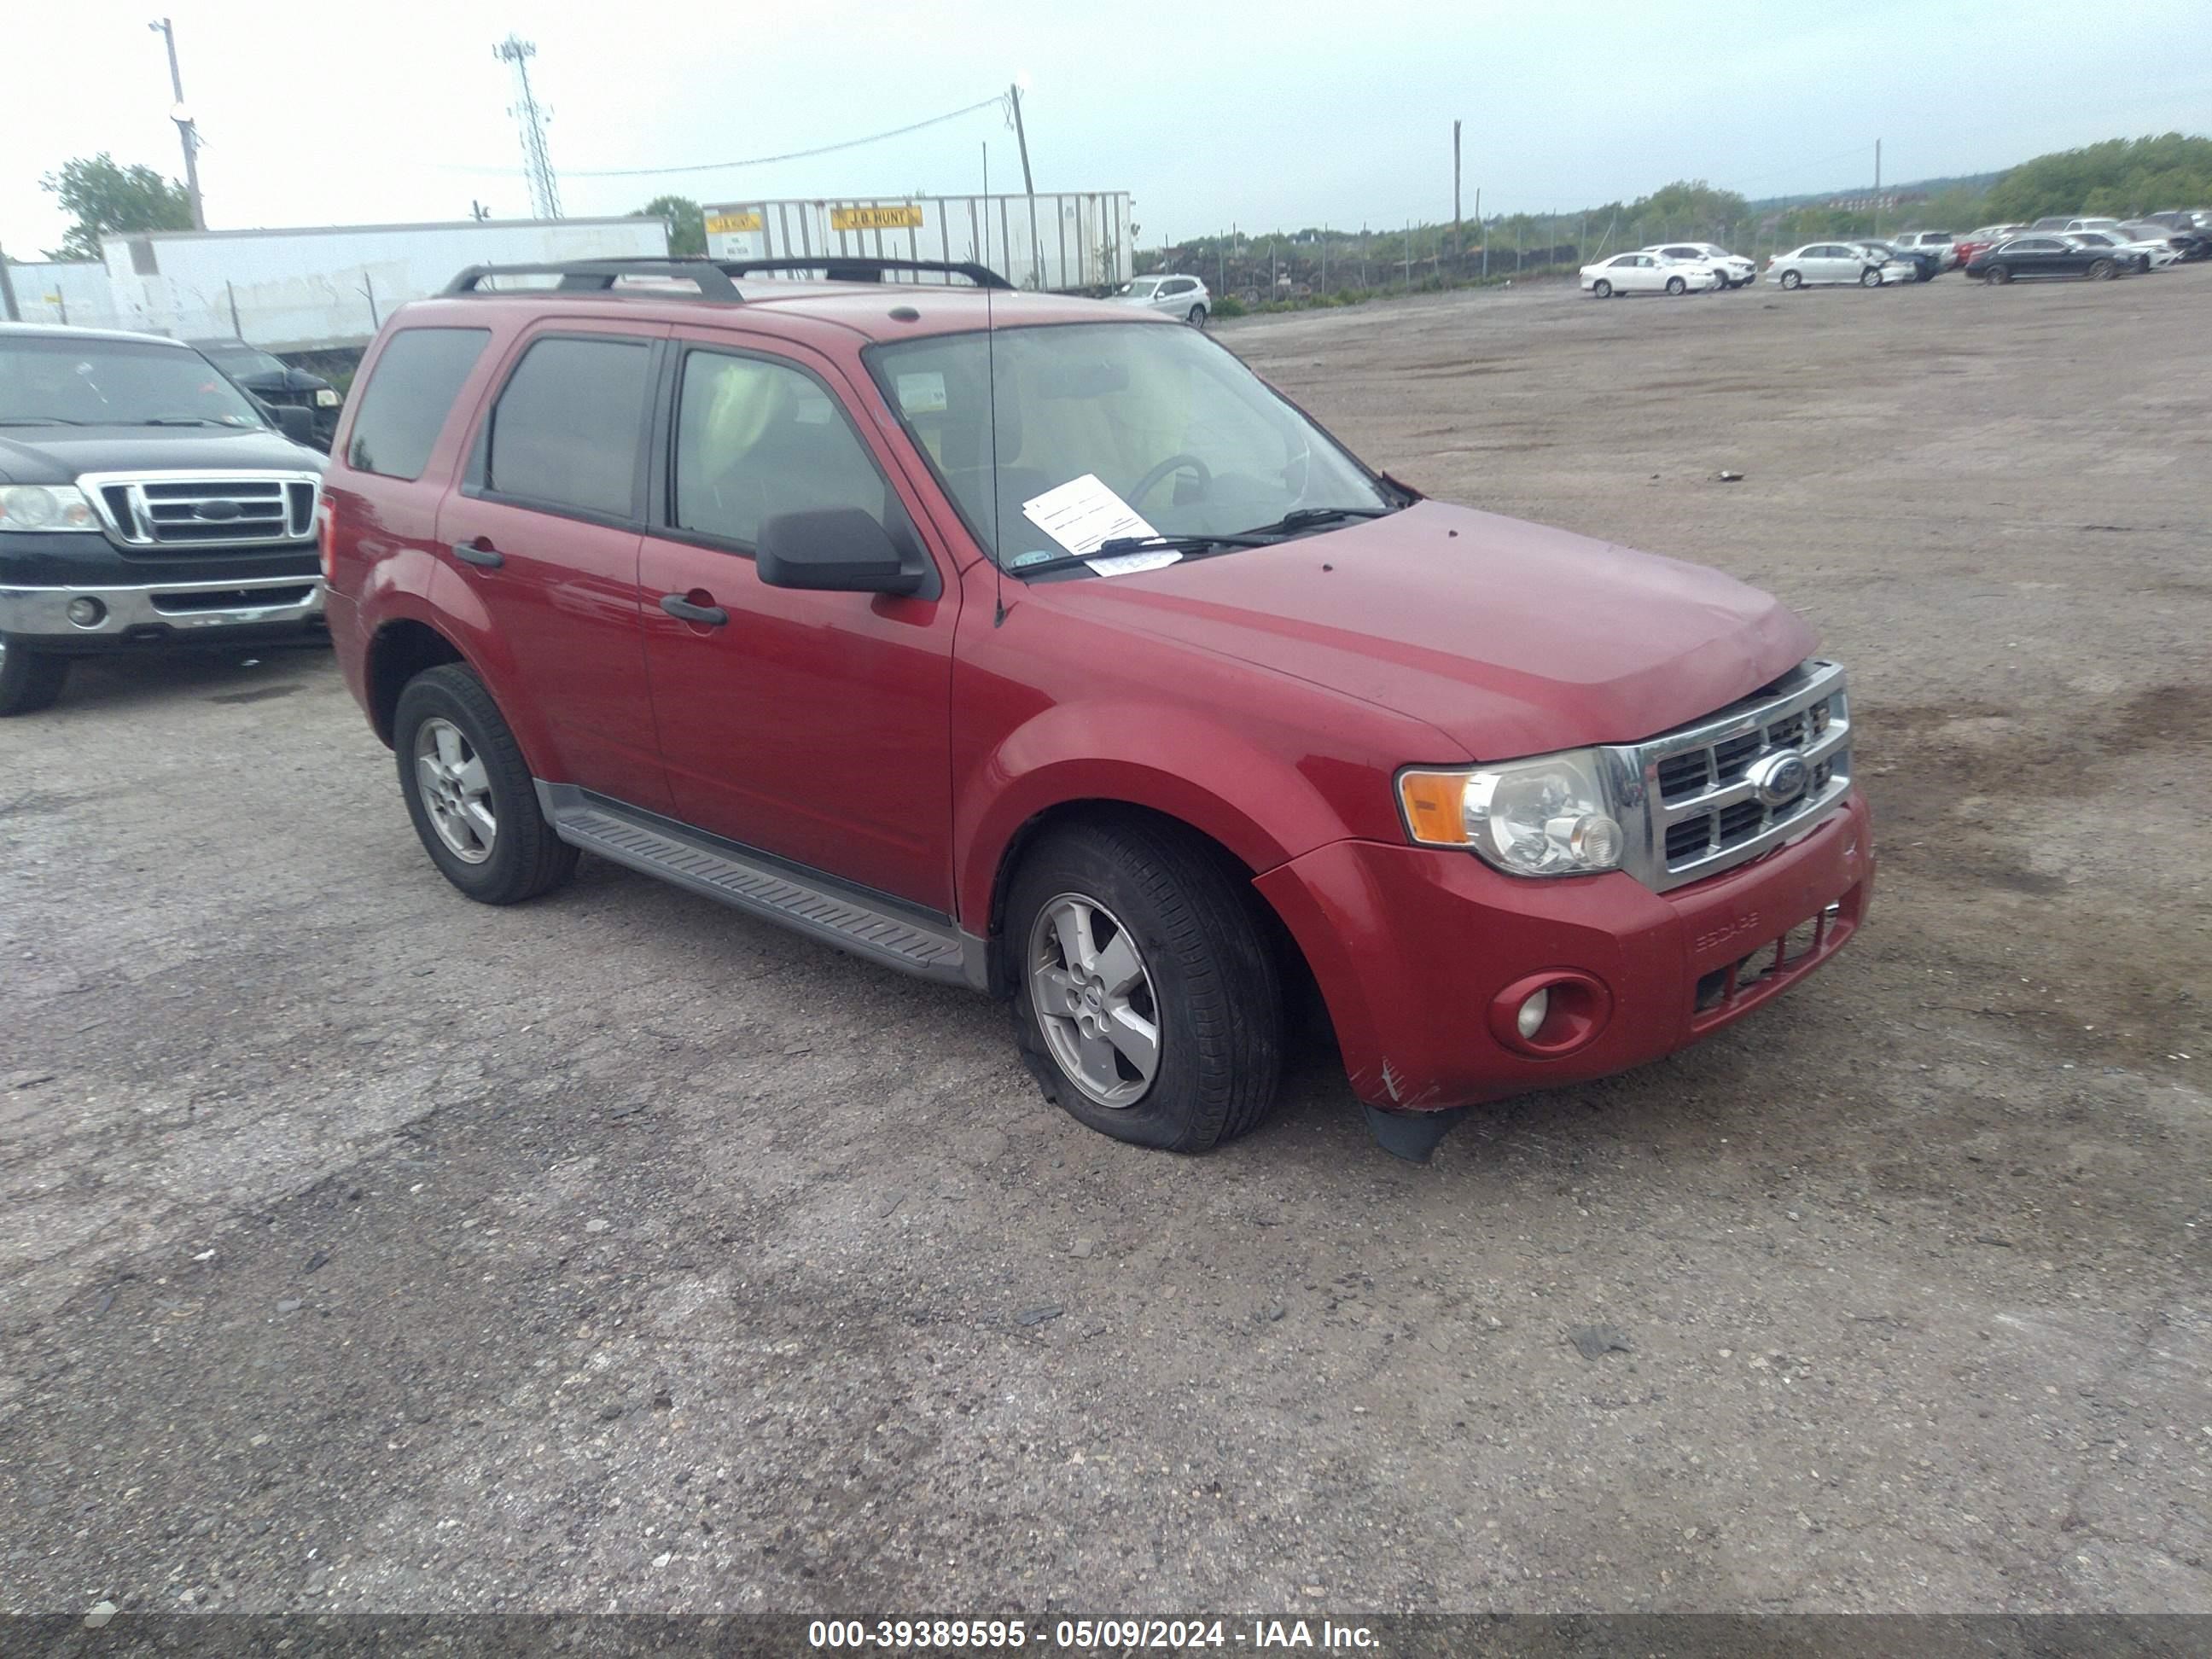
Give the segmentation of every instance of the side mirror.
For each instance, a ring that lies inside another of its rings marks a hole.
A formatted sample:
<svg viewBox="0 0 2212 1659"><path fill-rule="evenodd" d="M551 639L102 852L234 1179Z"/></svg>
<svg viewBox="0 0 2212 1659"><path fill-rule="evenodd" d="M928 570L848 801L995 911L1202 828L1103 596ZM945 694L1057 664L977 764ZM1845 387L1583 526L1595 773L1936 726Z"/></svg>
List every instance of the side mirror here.
<svg viewBox="0 0 2212 1659"><path fill-rule="evenodd" d="M860 508L841 507L785 514L768 519L760 526L755 553L758 579L766 585L793 589L910 595L922 589L929 568L919 551L908 556L874 516Z"/></svg>
<svg viewBox="0 0 2212 1659"><path fill-rule="evenodd" d="M280 430L294 442L313 447L315 435L313 416L309 410L297 405L265 404L262 406L270 413Z"/></svg>

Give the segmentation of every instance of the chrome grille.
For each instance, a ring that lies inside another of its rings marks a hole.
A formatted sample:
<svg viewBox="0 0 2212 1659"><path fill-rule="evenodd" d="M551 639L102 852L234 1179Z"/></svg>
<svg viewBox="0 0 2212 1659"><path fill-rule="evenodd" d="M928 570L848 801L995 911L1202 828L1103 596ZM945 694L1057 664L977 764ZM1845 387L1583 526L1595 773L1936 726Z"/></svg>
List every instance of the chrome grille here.
<svg viewBox="0 0 2212 1659"><path fill-rule="evenodd" d="M1656 890L1665 890L1734 867L1816 826L1840 804L1850 790L1850 727L1845 675L1838 665L1814 659L1713 717L1638 744L1611 749L1618 796L1625 805L1643 805L1644 811L1630 814L1625 867ZM1791 752L1803 760L1808 776L1802 791L1778 800L1759 790L1759 773Z"/></svg>
<svg viewBox="0 0 2212 1659"><path fill-rule="evenodd" d="M101 515L111 538L128 549L248 550L311 539L319 478L313 472L209 471L87 475L78 480Z"/></svg>

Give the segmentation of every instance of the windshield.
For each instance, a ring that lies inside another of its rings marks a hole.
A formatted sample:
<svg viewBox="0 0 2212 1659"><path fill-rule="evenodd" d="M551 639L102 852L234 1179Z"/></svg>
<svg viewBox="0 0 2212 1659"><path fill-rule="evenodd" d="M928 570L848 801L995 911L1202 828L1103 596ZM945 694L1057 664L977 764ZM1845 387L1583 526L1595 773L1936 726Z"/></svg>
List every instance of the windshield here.
<svg viewBox="0 0 2212 1659"><path fill-rule="evenodd" d="M258 428L266 424L252 403L197 353L185 348L94 337L0 337L0 421L32 423L135 425L172 422Z"/></svg>
<svg viewBox="0 0 2212 1659"><path fill-rule="evenodd" d="M215 344L198 347L203 354L232 376L258 375L284 376L287 366L270 354L242 344Z"/></svg>
<svg viewBox="0 0 2212 1659"><path fill-rule="evenodd" d="M1027 552L1060 550L1024 516L1022 505L1060 486L1093 474L1162 535L1231 534L1271 526L1296 509L1342 507L1376 513L1397 505L1337 444L1272 391L1230 352L1188 327L1109 324L1030 327L943 336L872 348L866 355L883 392L986 550L1006 564ZM997 489L993 489L993 399L987 395L987 363L995 359Z"/></svg>
<svg viewBox="0 0 2212 1659"><path fill-rule="evenodd" d="M1157 278L1140 278L1131 283L1122 290L1125 295L1131 298L1140 299L1152 297L1159 285Z"/></svg>

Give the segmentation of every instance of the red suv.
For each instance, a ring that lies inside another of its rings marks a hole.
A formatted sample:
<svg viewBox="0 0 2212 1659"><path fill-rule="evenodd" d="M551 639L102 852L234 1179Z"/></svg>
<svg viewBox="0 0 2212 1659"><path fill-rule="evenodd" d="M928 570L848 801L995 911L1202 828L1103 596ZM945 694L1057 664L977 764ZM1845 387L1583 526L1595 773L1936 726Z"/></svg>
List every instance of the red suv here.
<svg viewBox="0 0 2212 1659"><path fill-rule="evenodd" d="M329 623L349 685L397 757L400 789L429 858L468 896L504 904L546 892L589 851L890 966L1010 1000L1021 1051L1050 1097L1088 1126L1132 1142L1193 1152L1252 1127L1270 1108L1293 1024L1328 1024L1379 1139L1421 1158L1467 1105L1595 1077L1665 1055L1751 1011L1826 959L1863 918L1875 869L1866 809L1852 788L1845 677L1778 601L1711 570L1432 500L1366 466L1206 335L1128 307L1013 291L981 267L842 259L823 283L696 260L471 270L384 325L338 431L322 500Z"/></svg>

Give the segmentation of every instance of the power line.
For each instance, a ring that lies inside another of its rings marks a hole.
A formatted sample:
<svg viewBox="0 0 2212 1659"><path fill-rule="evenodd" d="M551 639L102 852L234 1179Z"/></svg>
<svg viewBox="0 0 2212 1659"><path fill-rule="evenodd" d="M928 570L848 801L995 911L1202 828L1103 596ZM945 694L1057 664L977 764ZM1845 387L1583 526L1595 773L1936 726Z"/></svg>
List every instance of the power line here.
<svg viewBox="0 0 2212 1659"><path fill-rule="evenodd" d="M988 107L1006 106L1007 94L1000 94L962 107L900 127L852 139L793 152L709 163L618 169L563 169L567 177L629 178L702 173L764 165L810 158L900 137L976 112ZM447 169L474 173L515 173L517 169L458 167Z"/></svg>

